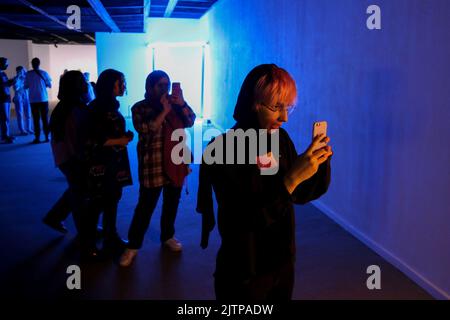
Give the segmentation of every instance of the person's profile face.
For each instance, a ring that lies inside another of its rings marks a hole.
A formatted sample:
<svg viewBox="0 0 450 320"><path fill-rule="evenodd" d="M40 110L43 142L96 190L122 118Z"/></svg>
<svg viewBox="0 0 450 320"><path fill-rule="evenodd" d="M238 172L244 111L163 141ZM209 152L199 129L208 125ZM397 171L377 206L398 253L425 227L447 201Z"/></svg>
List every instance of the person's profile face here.
<svg viewBox="0 0 450 320"><path fill-rule="evenodd" d="M261 129L266 129L270 131L273 130L279 129L283 123L288 121L289 108L282 103L277 103L272 105L261 103L255 105L255 109L257 116L258 122Z"/></svg>
<svg viewBox="0 0 450 320"><path fill-rule="evenodd" d="M159 79L156 84L152 87L152 96L159 100L163 95L168 93L169 89L169 79L168 79L164 77L160 79Z"/></svg>
<svg viewBox="0 0 450 320"><path fill-rule="evenodd" d="M117 80L114 85L113 95L116 96L123 96L126 90L126 82L124 78Z"/></svg>

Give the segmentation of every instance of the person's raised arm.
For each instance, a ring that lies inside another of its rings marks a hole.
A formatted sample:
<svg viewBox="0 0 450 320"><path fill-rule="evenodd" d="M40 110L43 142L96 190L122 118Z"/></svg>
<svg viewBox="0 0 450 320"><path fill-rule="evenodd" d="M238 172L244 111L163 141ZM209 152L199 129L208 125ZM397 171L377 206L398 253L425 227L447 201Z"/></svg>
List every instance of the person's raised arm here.
<svg viewBox="0 0 450 320"><path fill-rule="evenodd" d="M183 94L181 89L177 93L170 96L170 102L174 107L174 109L179 117L180 117L183 123L185 128L188 128L193 126L195 122L196 116L192 109L190 107L186 102L184 99Z"/></svg>

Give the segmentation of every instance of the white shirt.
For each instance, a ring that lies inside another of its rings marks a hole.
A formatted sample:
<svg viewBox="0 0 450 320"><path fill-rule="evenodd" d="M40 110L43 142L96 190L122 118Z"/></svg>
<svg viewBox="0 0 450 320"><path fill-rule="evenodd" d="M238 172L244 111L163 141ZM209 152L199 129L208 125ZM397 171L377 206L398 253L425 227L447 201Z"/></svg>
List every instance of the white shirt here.
<svg viewBox="0 0 450 320"><path fill-rule="evenodd" d="M39 69L40 73L44 79L41 78L38 73L34 70L30 70L26 73L25 82L25 88L29 88L29 97L30 103L45 102L49 101L46 87L51 88L51 79L47 72L43 70Z"/></svg>

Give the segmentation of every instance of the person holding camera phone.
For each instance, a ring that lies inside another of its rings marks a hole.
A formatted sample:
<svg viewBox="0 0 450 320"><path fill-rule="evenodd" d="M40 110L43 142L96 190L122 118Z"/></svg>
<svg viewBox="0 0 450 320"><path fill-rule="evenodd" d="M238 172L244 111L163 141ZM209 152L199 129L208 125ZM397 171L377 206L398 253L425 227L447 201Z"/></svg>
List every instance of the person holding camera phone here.
<svg viewBox="0 0 450 320"><path fill-rule="evenodd" d="M202 247L207 248L209 234L215 226L213 199L213 191L218 205L217 218L221 244L217 257L214 278L215 291L217 300L263 300L278 301L291 299L294 284L295 268L295 221L293 204L304 204L318 198L327 191L330 180L330 158L333 152L328 144L331 139L323 135L316 136L303 154L298 155L288 133L280 126L286 122L296 100L297 92L295 82L288 72L273 64L265 64L254 68L244 80L237 101L233 116L236 121L233 129L254 130L279 134L279 156L275 164L279 168L273 175L262 175L264 167L248 162L244 164L208 164L204 161L200 166L197 211L202 214ZM225 140L228 134L224 134L209 143L213 150L223 149L223 155L227 152ZM258 138L258 143L268 135L263 135ZM326 143L323 147L316 149L320 143ZM249 155L249 144L245 149Z"/></svg>
<svg viewBox="0 0 450 320"><path fill-rule="evenodd" d="M172 162L171 155L172 148L178 143L171 140L172 133L176 130L192 127L195 121L196 115L184 100L182 91L179 83L173 83L172 94L168 94L170 86L170 78L164 71L156 70L149 74L146 80L146 87L145 99L135 104L132 108L132 116L134 126L139 135L139 140L137 148L140 187L139 198L130 227L128 234L128 247L122 256L120 262L120 266L130 266L141 247L153 213L161 193L163 193L163 205L161 219L161 229L160 240L164 248L177 252L182 251L182 245L175 237L175 221L184 180L189 172L188 164L182 163L177 165Z"/></svg>

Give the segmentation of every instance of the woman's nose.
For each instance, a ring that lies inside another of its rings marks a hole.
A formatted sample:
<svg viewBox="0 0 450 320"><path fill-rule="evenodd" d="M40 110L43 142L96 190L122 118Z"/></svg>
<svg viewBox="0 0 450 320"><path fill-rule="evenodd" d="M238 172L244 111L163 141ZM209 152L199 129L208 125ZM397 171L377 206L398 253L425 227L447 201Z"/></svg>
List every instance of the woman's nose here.
<svg viewBox="0 0 450 320"><path fill-rule="evenodd" d="M280 113L279 117L279 121L282 122L287 122L288 120L288 113L287 109L283 108Z"/></svg>

